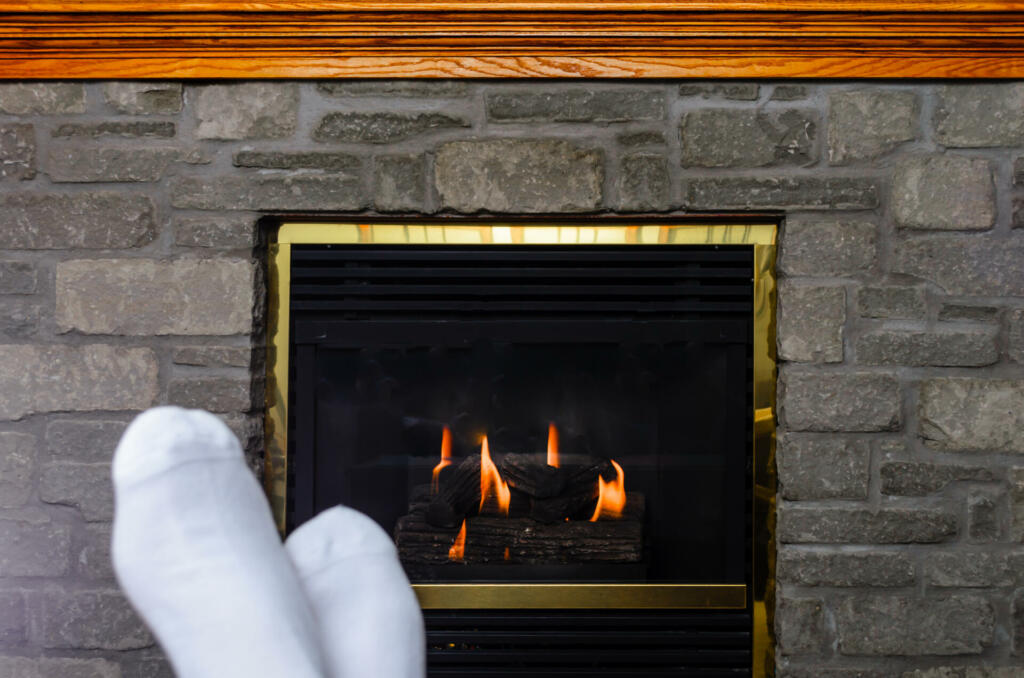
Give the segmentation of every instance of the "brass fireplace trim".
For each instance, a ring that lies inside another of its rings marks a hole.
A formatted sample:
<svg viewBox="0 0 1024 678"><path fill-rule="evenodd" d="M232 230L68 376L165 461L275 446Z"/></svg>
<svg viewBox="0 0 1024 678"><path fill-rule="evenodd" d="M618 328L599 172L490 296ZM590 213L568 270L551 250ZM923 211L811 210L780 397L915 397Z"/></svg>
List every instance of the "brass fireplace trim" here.
<svg viewBox="0 0 1024 678"><path fill-rule="evenodd" d="M279 530L284 533L287 462L288 325L291 248L293 244L446 244L450 245L529 244L706 244L754 246L754 432L754 536L753 586L712 584L434 584L413 586L422 606L428 609L545 608L744 609L749 595L754 614L754 676L772 675L773 659L772 615L774 591L775 470L775 323L776 291L774 271L777 227L776 223L600 223L588 222L510 223L421 222L347 223L283 223L269 247L269 294L265 484Z"/></svg>

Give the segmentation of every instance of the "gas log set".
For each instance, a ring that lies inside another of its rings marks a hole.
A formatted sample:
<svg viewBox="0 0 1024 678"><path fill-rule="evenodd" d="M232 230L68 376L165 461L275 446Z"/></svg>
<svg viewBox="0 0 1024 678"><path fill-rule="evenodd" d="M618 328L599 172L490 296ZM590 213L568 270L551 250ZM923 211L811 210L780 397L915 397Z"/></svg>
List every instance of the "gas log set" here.
<svg viewBox="0 0 1024 678"><path fill-rule="evenodd" d="M394 532L400 557L410 575L443 567L455 568L471 564L538 565L634 564L643 561L643 526L645 505L644 494L625 491L624 469L613 459L573 455L559 456L557 428L549 425L547 453L511 453L492 456L486 435L481 442L479 455L472 455L456 463L452 458L451 431L446 427L442 435L440 463L434 468L432 482L413 489L409 513L399 519Z"/></svg>

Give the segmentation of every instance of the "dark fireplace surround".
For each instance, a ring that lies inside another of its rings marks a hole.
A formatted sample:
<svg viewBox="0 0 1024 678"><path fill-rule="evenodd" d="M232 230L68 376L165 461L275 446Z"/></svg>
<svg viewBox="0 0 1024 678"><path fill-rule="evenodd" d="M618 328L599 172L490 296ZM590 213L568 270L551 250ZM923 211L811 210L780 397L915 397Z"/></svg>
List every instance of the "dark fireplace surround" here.
<svg viewBox="0 0 1024 678"><path fill-rule="evenodd" d="M585 671L592 675L746 675L774 662L770 615L774 583L775 221L671 221L282 223L271 245L266 479L279 527L286 532L338 502L365 511L394 536L404 565L426 612L431 675L515 675L523 671Z"/></svg>

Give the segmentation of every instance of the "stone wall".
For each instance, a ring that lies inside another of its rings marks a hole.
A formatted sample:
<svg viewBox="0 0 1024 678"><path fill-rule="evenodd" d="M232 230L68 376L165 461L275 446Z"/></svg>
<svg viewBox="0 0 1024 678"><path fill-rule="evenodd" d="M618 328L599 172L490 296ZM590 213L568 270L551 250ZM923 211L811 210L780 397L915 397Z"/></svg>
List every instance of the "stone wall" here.
<svg viewBox="0 0 1024 678"><path fill-rule="evenodd" d="M1019 675L1024 657L1024 295L1024 212L1024 84L978 84L674 82L336 82L324 83L25 83L0 85L0 674L23 678L169 676L166 664L116 588L107 558L111 504L108 459L132 413L159 402L204 407L222 414L243 439L258 473L261 440L262 238L257 221L263 213L299 210L338 214L668 213L757 210L785 214L780 257L779 537L777 630L780 674L794 678L973 677Z"/></svg>

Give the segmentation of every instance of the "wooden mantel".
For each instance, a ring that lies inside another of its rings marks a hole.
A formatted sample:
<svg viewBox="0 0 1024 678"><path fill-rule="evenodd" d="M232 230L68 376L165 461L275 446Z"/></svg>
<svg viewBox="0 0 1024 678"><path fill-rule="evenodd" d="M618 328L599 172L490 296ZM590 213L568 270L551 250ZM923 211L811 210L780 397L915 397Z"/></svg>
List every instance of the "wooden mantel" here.
<svg viewBox="0 0 1024 678"><path fill-rule="evenodd" d="M991 0L523 0L267 0L263 2L120 0L0 0L0 79L133 78L407 78L1024 78L1024 2Z"/></svg>

